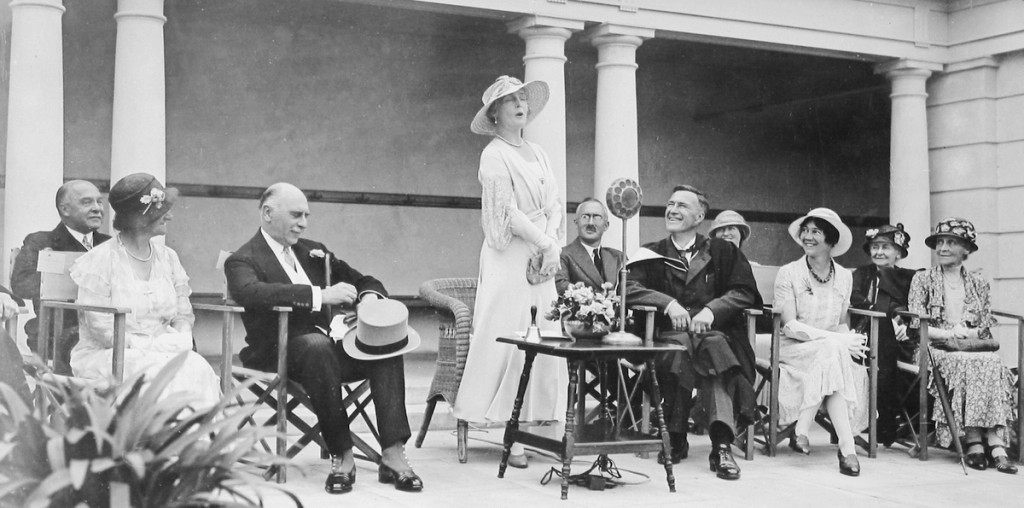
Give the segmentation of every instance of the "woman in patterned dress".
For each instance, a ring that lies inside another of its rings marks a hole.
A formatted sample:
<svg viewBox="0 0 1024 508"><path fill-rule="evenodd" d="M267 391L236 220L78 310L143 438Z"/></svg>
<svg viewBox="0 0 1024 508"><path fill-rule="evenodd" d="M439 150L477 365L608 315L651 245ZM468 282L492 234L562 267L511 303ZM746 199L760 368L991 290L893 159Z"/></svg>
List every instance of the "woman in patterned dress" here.
<svg viewBox="0 0 1024 508"><path fill-rule="evenodd" d="M479 279L474 311L474 328L466 365L454 408L456 418L473 422L507 422L511 414L525 358L524 353L513 346L496 342L497 338L525 331L531 323L531 305L538 308L538 326L543 331L560 332L560 324L542 318L557 296L554 279L559 263L564 207L549 159L540 146L523 139L522 130L543 108L548 98L548 86L540 80L524 83L508 76L500 76L483 94L483 105L471 124L472 132L493 138L481 154L479 177L482 187L482 224L485 240L481 249ZM541 354L536 358L520 417L522 421L564 421L568 376L565 361ZM528 464L523 447L517 443L512 449L508 464L523 469Z"/></svg>
<svg viewBox="0 0 1024 508"><path fill-rule="evenodd" d="M846 252L852 244L852 233L833 210L818 207L789 226L789 234L805 251L804 257L780 268L775 285L774 305L781 308L784 335L780 351L781 364L779 398L780 422L784 424L795 421L795 437L790 443L791 448L805 454L810 454L808 433L818 411L824 404L839 440L838 454L840 473L850 476L859 476L860 468L856 453L854 433L867 426L867 408L868 382L866 370L854 361L854 357L862 358L866 349L866 336L849 331L847 315L852 287L852 273L836 263L833 258Z"/></svg>
<svg viewBox="0 0 1024 508"><path fill-rule="evenodd" d="M949 391L953 413L960 431L960 436L953 436L942 411L933 411L940 446L949 446L953 438L963 438L967 444L966 465L982 471L991 466L1004 473L1015 474L1018 470L1009 460L1005 450L1007 421L1013 417L1013 383L1011 374L998 355L986 346L988 341L995 341L990 328L996 323L990 312L990 287L988 282L965 269L962 264L969 254L978 250L974 225L965 219L947 218L938 223L933 234L924 241L934 251L939 264L914 276L908 298L910 311L930 318L929 329L929 350L931 361L937 365ZM972 342L990 351L980 351L965 345ZM937 396L935 383L928 388ZM985 443L988 449L988 458L985 454Z"/></svg>

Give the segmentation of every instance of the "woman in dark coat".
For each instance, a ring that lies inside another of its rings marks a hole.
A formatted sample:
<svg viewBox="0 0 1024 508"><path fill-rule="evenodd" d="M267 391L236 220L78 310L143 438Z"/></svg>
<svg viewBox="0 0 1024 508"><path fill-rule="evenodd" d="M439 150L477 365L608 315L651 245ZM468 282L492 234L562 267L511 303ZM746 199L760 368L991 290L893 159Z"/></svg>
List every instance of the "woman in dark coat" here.
<svg viewBox="0 0 1024 508"><path fill-rule="evenodd" d="M878 370L878 440L887 447L895 441L900 415L900 397L908 388L907 383L897 373L897 360L913 361L914 343L907 340L906 325L900 321L897 312L906 310L908 306L907 296L916 270L899 267L896 263L907 257L910 237L904 230L903 224L887 225L867 230L863 249L871 258L871 263L857 268L853 274L853 287L851 297L851 307L885 313L888 318L879 323ZM854 321L854 329L862 333L866 333L871 321L863 317Z"/></svg>

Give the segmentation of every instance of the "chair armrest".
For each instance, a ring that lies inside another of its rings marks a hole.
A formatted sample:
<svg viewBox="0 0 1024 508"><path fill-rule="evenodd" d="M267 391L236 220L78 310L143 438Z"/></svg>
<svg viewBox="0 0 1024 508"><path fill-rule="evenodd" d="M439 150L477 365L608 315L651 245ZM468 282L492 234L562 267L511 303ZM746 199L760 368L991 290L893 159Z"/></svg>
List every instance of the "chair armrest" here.
<svg viewBox="0 0 1024 508"><path fill-rule="evenodd" d="M763 315L765 313L761 310L749 308L747 309L743 309L744 314L748 316L749 317L754 317Z"/></svg>
<svg viewBox="0 0 1024 508"><path fill-rule="evenodd" d="M238 306L222 304L198 303L192 303L192 309L197 310L216 312L240 313L244 313L244 308Z"/></svg>
<svg viewBox="0 0 1024 508"><path fill-rule="evenodd" d="M39 307L46 307L70 310L97 312L112 314L127 314L131 313L131 309L123 307L115 307L88 305L71 302L48 300L42 300Z"/></svg>
<svg viewBox="0 0 1024 508"><path fill-rule="evenodd" d="M886 314L880 312L862 309L853 308L849 308L848 311L850 314L857 315L865 316L873 318L885 318Z"/></svg>
<svg viewBox="0 0 1024 508"><path fill-rule="evenodd" d="M630 310L634 310L639 311L651 313L652 312L657 312L657 308L653 306L641 305L634 305L630 306Z"/></svg>

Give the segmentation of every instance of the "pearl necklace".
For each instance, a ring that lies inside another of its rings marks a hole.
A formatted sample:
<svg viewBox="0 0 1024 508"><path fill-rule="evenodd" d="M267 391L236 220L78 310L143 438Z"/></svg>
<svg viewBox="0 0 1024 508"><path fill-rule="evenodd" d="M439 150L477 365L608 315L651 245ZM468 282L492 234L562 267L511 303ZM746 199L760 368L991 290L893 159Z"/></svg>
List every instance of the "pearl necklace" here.
<svg viewBox="0 0 1024 508"><path fill-rule="evenodd" d="M495 137L496 137L501 140L514 147L522 147L523 145L523 140L520 140L519 143L515 143L505 138L496 132L495 133Z"/></svg>
<svg viewBox="0 0 1024 508"><path fill-rule="evenodd" d="M823 279L818 276L815 272L810 263L809 258L805 258L807 265L809 271L812 276L818 283L825 284L829 282L832 278L835 272L834 266L834 262L830 259L830 264L829 271L828 275Z"/></svg>
<svg viewBox="0 0 1024 508"><path fill-rule="evenodd" d="M153 259L154 251L153 247L151 242L150 244L150 252L148 256L144 257L140 257L133 254L129 248L125 244L121 243L124 248L125 252L132 258L138 261L143 262L148 262Z"/></svg>

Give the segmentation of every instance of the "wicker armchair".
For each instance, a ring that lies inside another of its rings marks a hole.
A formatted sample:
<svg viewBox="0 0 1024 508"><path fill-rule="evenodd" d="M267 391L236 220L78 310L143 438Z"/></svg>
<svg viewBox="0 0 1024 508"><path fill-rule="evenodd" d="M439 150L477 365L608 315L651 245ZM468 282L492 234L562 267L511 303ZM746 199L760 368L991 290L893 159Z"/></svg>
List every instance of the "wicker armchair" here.
<svg viewBox="0 0 1024 508"><path fill-rule="evenodd" d="M447 278L429 280L423 283L419 290L420 296L442 314L435 374L426 400L427 404L421 428L415 442L417 448L421 447L437 403L441 398L453 406L461 382L470 345L470 338L477 285L477 278ZM468 425L466 421L457 420L457 441L459 461L464 464L467 460L467 441Z"/></svg>

